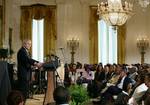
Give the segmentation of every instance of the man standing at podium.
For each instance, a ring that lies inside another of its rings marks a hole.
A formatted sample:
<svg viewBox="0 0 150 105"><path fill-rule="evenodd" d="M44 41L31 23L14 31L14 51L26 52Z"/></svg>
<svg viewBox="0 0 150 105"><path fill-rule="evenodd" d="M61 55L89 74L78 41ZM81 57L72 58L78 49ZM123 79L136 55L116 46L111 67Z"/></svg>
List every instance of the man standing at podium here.
<svg viewBox="0 0 150 105"><path fill-rule="evenodd" d="M40 67L42 66L42 63L37 63L39 62L31 58L29 51L31 47L31 40L27 39L26 38L23 42L22 46L19 50L17 54L18 70L17 77L18 75L18 87L19 89L23 94L26 100L27 97L28 99L29 91L29 85L31 78L31 73L32 71L31 66L35 66Z"/></svg>

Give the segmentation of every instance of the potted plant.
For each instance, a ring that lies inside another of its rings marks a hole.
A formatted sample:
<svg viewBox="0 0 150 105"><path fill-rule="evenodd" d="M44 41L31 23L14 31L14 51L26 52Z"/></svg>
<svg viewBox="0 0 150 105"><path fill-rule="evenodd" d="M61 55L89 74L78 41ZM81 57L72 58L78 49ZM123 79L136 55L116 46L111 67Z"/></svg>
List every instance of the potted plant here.
<svg viewBox="0 0 150 105"><path fill-rule="evenodd" d="M69 91L71 95L71 105L87 105L85 104L90 101L89 100L87 89L81 85L72 85L69 87Z"/></svg>

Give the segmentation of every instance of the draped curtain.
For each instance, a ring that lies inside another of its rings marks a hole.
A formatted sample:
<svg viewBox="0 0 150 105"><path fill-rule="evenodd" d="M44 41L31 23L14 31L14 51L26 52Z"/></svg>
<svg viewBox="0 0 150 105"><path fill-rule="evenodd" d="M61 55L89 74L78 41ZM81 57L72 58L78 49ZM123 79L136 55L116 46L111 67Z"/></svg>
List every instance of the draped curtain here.
<svg viewBox="0 0 150 105"><path fill-rule="evenodd" d="M118 37L117 35L118 40L117 38L118 42L118 46L117 44L118 48L118 55L117 53L118 57L117 56L118 59L117 60L119 64L124 64L125 62L125 46L126 32L126 25L122 25L124 26L119 26L118 29L118 34L117 32Z"/></svg>
<svg viewBox="0 0 150 105"><path fill-rule="evenodd" d="M0 49L2 47L3 43L3 37L2 33L3 25L2 21L4 20L2 20L3 18L2 19L3 15L2 7L4 6L0 6Z"/></svg>
<svg viewBox="0 0 150 105"><path fill-rule="evenodd" d="M90 26L89 31L89 50L90 58L89 56L90 60L90 63L93 64L98 63L98 18L99 18L97 14L97 8L95 7L90 7L90 24L89 28Z"/></svg>
<svg viewBox="0 0 150 105"><path fill-rule="evenodd" d="M56 31L56 6L48 6L40 4L34 4L36 5L28 6L22 6L21 9L21 23L20 28L21 26L20 34L20 38L21 40L28 39L32 39L32 19L34 19L38 20L44 18L44 54L45 56L50 54L54 50L55 50Z"/></svg>
<svg viewBox="0 0 150 105"><path fill-rule="evenodd" d="M89 46L90 62L91 64L98 63L98 20L99 18L97 14L97 7L93 6L91 6L90 9L90 24L89 28L90 26L89 39L90 40L89 43L90 45ZM118 30L117 36L118 34L117 38L118 42L117 43L118 48L117 51L118 49L117 60L119 64L121 64L125 63L125 41L126 29L125 25L119 27L118 28L117 32Z"/></svg>

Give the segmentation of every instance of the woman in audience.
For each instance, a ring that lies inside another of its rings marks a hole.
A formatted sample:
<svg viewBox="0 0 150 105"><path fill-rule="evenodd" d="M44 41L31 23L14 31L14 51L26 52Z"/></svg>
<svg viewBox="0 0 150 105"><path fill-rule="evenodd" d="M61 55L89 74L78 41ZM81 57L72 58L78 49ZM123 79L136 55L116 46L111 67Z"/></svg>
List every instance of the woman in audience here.
<svg viewBox="0 0 150 105"><path fill-rule="evenodd" d="M8 96L7 99L7 104L10 105L24 105L24 98L21 92L19 91L11 91Z"/></svg>
<svg viewBox="0 0 150 105"><path fill-rule="evenodd" d="M148 89L143 97L143 101L144 105L150 105L150 73L148 73L145 78L145 83L148 88Z"/></svg>
<svg viewBox="0 0 150 105"><path fill-rule="evenodd" d="M76 73L76 64L71 64L69 73L69 77L71 80L71 84L76 84L76 76L77 78Z"/></svg>
<svg viewBox="0 0 150 105"><path fill-rule="evenodd" d="M69 87L71 84L71 80L69 76L70 69L68 64L66 63L64 66L65 71L65 75L64 82L65 87Z"/></svg>
<svg viewBox="0 0 150 105"><path fill-rule="evenodd" d="M99 63L96 69L96 70L93 82L90 84L88 84L88 91L90 96L94 98L99 96L100 92L102 89L102 82L105 78L105 73L103 69L102 63Z"/></svg>
<svg viewBox="0 0 150 105"><path fill-rule="evenodd" d="M137 81L135 87L134 86L133 90L130 95L131 95L131 98L129 100L129 105L136 105L141 104L142 96L144 95L148 88L145 84L145 80L144 82L145 78L145 72L144 74L142 73L138 75Z"/></svg>

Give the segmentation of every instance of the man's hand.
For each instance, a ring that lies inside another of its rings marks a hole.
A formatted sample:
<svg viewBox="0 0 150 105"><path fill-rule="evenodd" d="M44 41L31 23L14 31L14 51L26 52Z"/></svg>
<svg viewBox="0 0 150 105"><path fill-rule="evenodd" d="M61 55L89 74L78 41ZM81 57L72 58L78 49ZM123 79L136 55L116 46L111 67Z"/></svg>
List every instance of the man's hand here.
<svg viewBox="0 0 150 105"><path fill-rule="evenodd" d="M35 62L37 63L34 63L34 67L35 66L39 68L41 68L43 65L43 63L39 62L40 63Z"/></svg>

